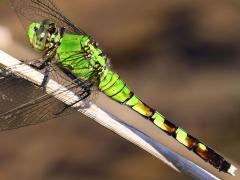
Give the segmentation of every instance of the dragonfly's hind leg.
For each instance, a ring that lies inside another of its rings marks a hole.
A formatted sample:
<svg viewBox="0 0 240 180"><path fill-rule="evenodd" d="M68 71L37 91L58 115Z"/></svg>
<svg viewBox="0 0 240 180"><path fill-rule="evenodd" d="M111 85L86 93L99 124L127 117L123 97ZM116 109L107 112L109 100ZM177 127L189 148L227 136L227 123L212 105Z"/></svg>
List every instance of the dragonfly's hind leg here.
<svg viewBox="0 0 240 180"><path fill-rule="evenodd" d="M92 84L85 84L85 82L80 80L81 79L75 79L75 83L82 88L83 92L82 90L81 93L76 94L79 96L79 100L77 100L77 101L73 103L68 105L66 104L64 104L64 107L60 111L55 114L57 115L63 113L66 109L73 106L81 101L85 99L91 95L91 88Z"/></svg>
<svg viewBox="0 0 240 180"><path fill-rule="evenodd" d="M91 92L90 88L89 90L85 91L78 95L79 96L79 100L78 100L75 102L71 104L64 104L64 107L60 110L58 112L54 113L54 115L58 115L62 113L67 109L70 107L71 107L83 100L90 96Z"/></svg>

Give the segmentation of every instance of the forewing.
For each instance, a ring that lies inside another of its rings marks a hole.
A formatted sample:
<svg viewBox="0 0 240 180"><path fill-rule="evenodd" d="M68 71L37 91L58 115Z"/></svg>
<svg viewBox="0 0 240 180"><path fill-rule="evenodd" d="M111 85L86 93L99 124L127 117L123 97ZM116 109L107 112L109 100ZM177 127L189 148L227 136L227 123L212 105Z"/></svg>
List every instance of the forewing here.
<svg viewBox="0 0 240 180"><path fill-rule="evenodd" d="M45 93L42 88L37 87L30 82L14 75L4 70L0 70L0 75L0 131L14 129L21 127L40 123L51 119L69 114L75 112L75 109L71 108L63 109L67 106L65 104L56 99L52 96Z"/></svg>
<svg viewBox="0 0 240 180"><path fill-rule="evenodd" d="M52 0L9 0L10 3L19 17L23 24L26 30L27 30L28 27L30 23L40 21L44 19L49 19L56 23L59 27L65 27L67 32L79 34L87 35L85 32L78 27L73 24L66 16L64 16L57 6L54 4Z"/></svg>

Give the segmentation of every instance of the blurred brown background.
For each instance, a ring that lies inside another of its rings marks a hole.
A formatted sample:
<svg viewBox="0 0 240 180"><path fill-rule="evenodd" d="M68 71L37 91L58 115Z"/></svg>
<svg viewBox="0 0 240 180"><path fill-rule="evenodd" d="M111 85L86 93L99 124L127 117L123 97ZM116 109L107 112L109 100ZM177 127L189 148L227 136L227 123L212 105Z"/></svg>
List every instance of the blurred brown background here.
<svg viewBox="0 0 240 180"><path fill-rule="evenodd" d="M105 50L112 60L113 67L128 83L142 99L192 134L201 139L236 164L240 162L240 143L239 139L240 117L240 59L240 3L236 0L150 0L146 1L134 0L93 0L83 1L71 0L67 1L57 0L57 4L75 23L95 38ZM167 179L188 179L168 167L160 161L84 116L80 114L75 114L66 118L55 120L36 126L0 133L0 179L38 180L113 179ZM96 102L131 123L172 149L185 156L224 179L235 179L227 175L218 172L152 125L128 110L100 95ZM2 0L0 4L0 48L13 55L20 58L28 58L33 52L29 47L26 40L26 36L17 18L6 2ZM13 41L7 35L7 30L2 27L7 27L13 37Z"/></svg>

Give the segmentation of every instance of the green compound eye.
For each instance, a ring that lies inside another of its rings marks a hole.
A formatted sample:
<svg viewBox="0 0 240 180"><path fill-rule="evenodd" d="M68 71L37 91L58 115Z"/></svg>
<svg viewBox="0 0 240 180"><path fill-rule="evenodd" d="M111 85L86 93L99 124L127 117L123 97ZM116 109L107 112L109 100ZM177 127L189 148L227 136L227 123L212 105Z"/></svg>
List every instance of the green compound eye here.
<svg viewBox="0 0 240 180"><path fill-rule="evenodd" d="M29 26L28 31L28 35L30 43L33 44L34 35L35 37L36 35L36 34L40 27L40 23L31 23Z"/></svg>

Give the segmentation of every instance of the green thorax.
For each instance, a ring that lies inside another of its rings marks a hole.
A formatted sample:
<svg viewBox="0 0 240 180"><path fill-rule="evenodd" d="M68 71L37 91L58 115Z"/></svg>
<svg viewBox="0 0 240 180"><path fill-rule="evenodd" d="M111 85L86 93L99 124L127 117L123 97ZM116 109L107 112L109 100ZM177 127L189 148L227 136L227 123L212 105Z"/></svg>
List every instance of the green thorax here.
<svg viewBox="0 0 240 180"><path fill-rule="evenodd" d="M62 39L60 45L57 50L56 57L56 58L63 67L69 70L70 70L71 73L77 77L87 80L91 80L94 78L100 79L103 73L106 68L106 61L104 57L102 57L102 50L97 47L93 44L88 36L71 34L65 34Z"/></svg>

